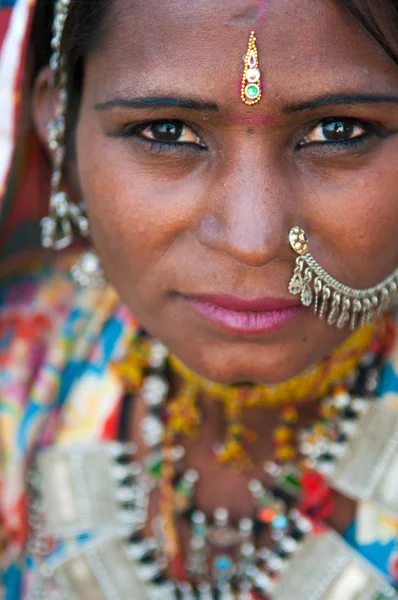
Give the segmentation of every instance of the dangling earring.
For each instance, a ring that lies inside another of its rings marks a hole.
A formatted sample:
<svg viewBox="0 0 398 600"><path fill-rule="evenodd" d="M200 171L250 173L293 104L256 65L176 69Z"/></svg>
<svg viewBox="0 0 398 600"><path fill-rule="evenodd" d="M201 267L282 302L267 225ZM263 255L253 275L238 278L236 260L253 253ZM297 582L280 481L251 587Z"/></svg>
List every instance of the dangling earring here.
<svg viewBox="0 0 398 600"><path fill-rule="evenodd" d="M59 97L55 118L48 123L49 145L53 161L53 170L51 180L50 207L49 215L41 220L41 240L43 248L51 248L55 250L61 250L69 247L73 240L74 231L84 238L89 238L89 223L82 207L71 202L68 198L66 192L60 189L66 150L65 145L66 119L68 104L68 85L65 56L61 56L61 45L64 28L68 13L70 0L59 0L56 4L53 26L53 36L51 44L53 52L50 61L50 66L52 73L52 85L58 89ZM101 286L105 284L104 275L99 260L94 251L90 250L82 255L78 262L71 270L72 275L78 284L85 286L90 285Z"/></svg>
<svg viewBox="0 0 398 600"><path fill-rule="evenodd" d="M375 318L389 310L398 298L398 268L388 277L373 287L362 289L356 289L343 284L330 275L313 257L308 250L309 239L304 230L296 226L290 230L289 239L290 245L297 254L295 270L289 284L289 292L293 295L299 295L303 306L313 307L314 314L327 321L329 325L336 325L340 330L348 326L353 330L373 322Z"/></svg>

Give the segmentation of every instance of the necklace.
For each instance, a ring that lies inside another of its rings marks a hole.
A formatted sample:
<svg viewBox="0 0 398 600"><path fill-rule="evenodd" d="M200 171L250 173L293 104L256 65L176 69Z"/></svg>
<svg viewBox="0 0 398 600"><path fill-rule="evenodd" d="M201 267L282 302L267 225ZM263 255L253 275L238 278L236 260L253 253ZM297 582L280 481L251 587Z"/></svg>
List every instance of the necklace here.
<svg viewBox="0 0 398 600"><path fill-rule="evenodd" d="M373 325L368 325L360 329L341 345L333 351L329 357L300 374L286 382L273 385L236 386L220 384L207 380L190 370L174 355L170 355L170 363L173 370L186 382L190 382L194 387L197 393L203 392L226 403L238 401L248 407L258 407L275 406L287 404L297 404L312 398L323 397L336 382L345 380L356 368L361 357L374 339L384 335L383 331L387 325L385 321L379 322Z"/></svg>
<svg viewBox="0 0 398 600"><path fill-rule="evenodd" d="M222 404L226 426L226 433L224 442L216 447L215 451L218 462L246 470L253 467L249 453L245 447L257 438L255 434L242 425L242 412L244 408L275 406L283 406L285 416L283 426L275 432L275 440L276 452L282 460L293 459L295 451L287 438L293 433L287 431L294 422L297 411L295 405L309 398L319 398L325 396L341 382L346 383L354 374L360 360L367 349L379 339L385 340L388 336L389 321L383 320L359 330L334 351L330 356L305 372L282 384L274 385L235 386L218 384L207 380L191 371L178 359L172 355L167 357L169 367L179 378L179 387L168 399L168 429L176 436L195 436L201 423L200 397L203 393ZM154 385L154 378L146 380L145 373L151 370L150 357L152 352L150 340L144 335L136 339L126 359L114 366L118 374L122 378L126 388L133 394L138 394L144 385Z"/></svg>
<svg viewBox="0 0 398 600"><path fill-rule="evenodd" d="M157 342L152 342L149 365L141 390L148 411L141 424L141 434L151 452L143 465L134 461L134 445L104 443L97 446L52 449L39 454L36 468L31 471L30 484L35 497L33 523L44 521L45 536L36 528L31 537L33 546L45 548L49 537L64 539L82 531L97 532L82 551L73 553L69 559L58 564L45 561L49 572L40 582L46 598L52 598L53 590L61 590L67 599L102 598L124 600L134 588L138 598L227 599L267 598L278 600L294 597L301 600L329 598L332 589L346 589L347 583L353 586L352 598L379 600L394 597L394 592L372 568L355 554L337 535L327 529L315 518L310 519L291 505L304 481L297 469L276 463L265 465L276 481L273 489L266 489L260 481L250 481L249 487L255 502L254 515L241 520L237 526L230 525L228 512L221 507L210 517L194 507L194 493L199 474L189 469L175 479L184 453L167 430L167 418L164 414L168 386L165 377L165 358L168 352ZM336 448L346 446L355 429L346 424L358 423L371 399L361 401L349 394L343 402L343 392L339 391L332 399L325 399L323 421L300 435L303 467L312 469L320 463L337 464L342 455ZM178 564L177 542L172 524L176 514L182 514L191 522L190 551L185 565ZM363 392L369 393L374 386L373 367L377 368L377 359L367 356L355 382L364 386ZM151 491L158 486L162 494L160 515L152 521L152 533L149 538L144 532L148 519L148 505ZM265 531L271 542L258 546L255 538ZM313 562L319 566L314 575ZM169 571L177 575L169 579ZM69 499L60 497L59 490ZM364 379L362 371L370 375ZM36 550L38 560L44 564Z"/></svg>

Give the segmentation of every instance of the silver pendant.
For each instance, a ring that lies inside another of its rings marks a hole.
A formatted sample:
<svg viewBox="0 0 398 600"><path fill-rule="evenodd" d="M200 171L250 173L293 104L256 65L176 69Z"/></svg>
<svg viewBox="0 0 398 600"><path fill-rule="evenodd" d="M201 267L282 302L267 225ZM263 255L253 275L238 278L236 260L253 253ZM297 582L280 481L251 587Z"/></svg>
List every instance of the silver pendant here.
<svg viewBox="0 0 398 600"><path fill-rule="evenodd" d="M325 473L333 488L353 499L371 501L378 503L389 512L398 516L398 412L390 409L381 402L373 401L369 407L359 418L356 429L348 444L347 449L341 457L337 457L330 467L330 473Z"/></svg>
<svg viewBox="0 0 398 600"><path fill-rule="evenodd" d="M145 506L148 493L141 485L134 485L134 480L141 475L138 463L118 462L122 456L130 456L131 447L127 444L105 443L54 447L40 452L37 457L38 488L41 510L45 518L46 534L62 538L76 535L79 532L111 529L113 532L130 533L134 523L146 521ZM129 485L122 485L127 478Z"/></svg>
<svg viewBox="0 0 398 600"><path fill-rule="evenodd" d="M80 552L52 567L52 571L47 576L49 587L55 588L54 592L59 593L69 600L125 600L130 597L136 600L175 600L175 587L172 583L167 582L156 585L146 581L153 573L140 573L140 567L149 570L146 565L140 565L130 559L126 551L126 545L122 540L114 536L105 536L89 544Z"/></svg>
<svg viewBox="0 0 398 600"><path fill-rule="evenodd" d="M388 585L381 574L357 553L336 533L329 531L324 533L307 537L301 548L288 564L276 584L272 584L269 594L270 600L384 600L397 598L393 588Z"/></svg>

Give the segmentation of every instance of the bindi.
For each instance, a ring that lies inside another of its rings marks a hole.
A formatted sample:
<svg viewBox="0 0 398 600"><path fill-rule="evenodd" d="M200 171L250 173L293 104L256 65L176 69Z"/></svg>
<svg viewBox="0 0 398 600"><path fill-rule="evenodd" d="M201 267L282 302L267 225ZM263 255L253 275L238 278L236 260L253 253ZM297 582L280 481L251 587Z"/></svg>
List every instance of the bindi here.
<svg viewBox="0 0 398 600"><path fill-rule="evenodd" d="M225 119L229 125L246 126L249 128L257 126L268 125L274 123L276 119L274 116L267 114L255 114L235 114L231 115Z"/></svg>
<svg viewBox="0 0 398 600"><path fill-rule="evenodd" d="M234 15L232 20L244 24L250 24L258 29L262 25L267 11L268 5L268 0L254 0L253 5L238 14Z"/></svg>
<svg viewBox="0 0 398 600"><path fill-rule="evenodd" d="M268 5L268 0L257 0L257 5L258 3L257 10L257 20L258 24L263 20L267 11Z"/></svg>

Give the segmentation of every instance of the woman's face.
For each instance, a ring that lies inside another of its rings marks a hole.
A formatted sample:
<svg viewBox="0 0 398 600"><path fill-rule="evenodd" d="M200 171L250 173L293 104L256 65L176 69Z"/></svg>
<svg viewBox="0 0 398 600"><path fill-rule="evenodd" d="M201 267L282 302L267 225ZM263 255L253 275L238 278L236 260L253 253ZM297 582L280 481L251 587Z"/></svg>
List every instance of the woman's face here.
<svg viewBox="0 0 398 600"><path fill-rule="evenodd" d="M309 233L311 254L337 279L354 287L370 287L391 273L398 264L398 69L367 34L339 7L327 0L195 0L116 0L108 16L108 31L102 43L86 62L83 98L77 128L77 168L80 187L90 218L93 241L111 283L142 324L199 374L224 382L250 381L268 383L286 380L325 356L349 334L328 326L306 310L297 308L296 300L287 291L296 260L288 241L289 228L298 224ZM256 32L264 90L261 103L247 107L239 97L244 58L251 30ZM234 311L251 307L269 315L236 315ZM256 326L277 322L278 326L264 332ZM296 307L270 313L271 308L287 305Z"/></svg>

